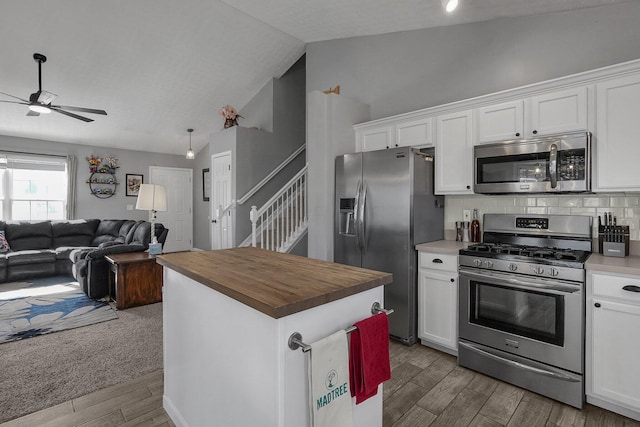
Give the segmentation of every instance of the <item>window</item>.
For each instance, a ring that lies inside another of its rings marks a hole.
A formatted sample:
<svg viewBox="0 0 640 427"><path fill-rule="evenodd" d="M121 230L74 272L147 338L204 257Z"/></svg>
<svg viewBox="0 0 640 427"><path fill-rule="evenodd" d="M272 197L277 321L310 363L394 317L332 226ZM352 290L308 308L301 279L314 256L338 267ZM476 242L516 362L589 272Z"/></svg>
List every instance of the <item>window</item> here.
<svg viewBox="0 0 640 427"><path fill-rule="evenodd" d="M57 220L66 218L66 213L68 178L66 158L62 157L11 153L0 154L0 219L9 220Z"/></svg>

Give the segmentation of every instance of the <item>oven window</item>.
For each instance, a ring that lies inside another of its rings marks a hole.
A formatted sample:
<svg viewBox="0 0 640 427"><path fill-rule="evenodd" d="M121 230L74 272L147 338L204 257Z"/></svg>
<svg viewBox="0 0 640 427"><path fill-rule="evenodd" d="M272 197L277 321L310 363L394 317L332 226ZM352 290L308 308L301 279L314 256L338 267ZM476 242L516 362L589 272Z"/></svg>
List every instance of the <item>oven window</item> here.
<svg viewBox="0 0 640 427"><path fill-rule="evenodd" d="M470 281L470 298L470 322L525 337L557 345L562 346L564 341L564 298L560 295L550 294L542 292L524 290L472 281Z"/></svg>

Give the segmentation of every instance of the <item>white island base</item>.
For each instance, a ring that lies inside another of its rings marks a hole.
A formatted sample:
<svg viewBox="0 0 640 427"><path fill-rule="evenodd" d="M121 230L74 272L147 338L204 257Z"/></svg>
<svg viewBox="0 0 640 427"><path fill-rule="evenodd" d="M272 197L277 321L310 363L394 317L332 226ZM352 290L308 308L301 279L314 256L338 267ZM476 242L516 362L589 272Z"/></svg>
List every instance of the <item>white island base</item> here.
<svg viewBox="0 0 640 427"><path fill-rule="evenodd" d="M289 335L299 331L305 344L309 344L371 315L372 304L377 301L384 307L383 285L378 287L280 318L274 318L164 266L163 320L164 328L164 408L177 426L201 427L206 426L235 427L255 426L266 427L310 427L308 379L308 355L300 350L291 350L288 346ZM358 405L354 405L354 427L382 427L382 385L377 395Z"/></svg>

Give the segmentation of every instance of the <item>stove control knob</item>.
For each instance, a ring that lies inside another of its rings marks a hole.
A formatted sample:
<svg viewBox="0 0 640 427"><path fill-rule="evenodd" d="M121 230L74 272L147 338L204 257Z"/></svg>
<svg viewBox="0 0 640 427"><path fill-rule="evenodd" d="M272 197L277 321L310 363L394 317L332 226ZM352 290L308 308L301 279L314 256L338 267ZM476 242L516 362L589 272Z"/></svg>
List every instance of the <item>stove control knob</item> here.
<svg viewBox="0 0 640 427"><path fill-rule="evenodd" d="M549 271L549 275L555 277L559 275L559 271L554 267L551 267Z"/></svg>
<svg viewBox="0 0 640 427"><path fill-rule="evenodd" d="M481 267L482 263L482 260L478 259L474 259L473 262L474 266L477 267Z"/></svg>
<svg viewBox="0 0 640 427"><path fill-rule="evenodd" d="M544 268L540 266L535 266L534 265L533 270L534 273L539 275L544 273Z"/></svg>
<svg viewBox="0 0 640 427"><path fill-rule="evenodd" d="M489 260L485 260L483 264L484 264L484 267L489 269L493 267L493 262Z"/></svg>
<svg viewBox="0 0 640 427"><path fill-rule="evenodd" d="M518 267L517 264L513 263L509 263L508 265L508 269L513 272L515 272L516 271Z"/></svg>

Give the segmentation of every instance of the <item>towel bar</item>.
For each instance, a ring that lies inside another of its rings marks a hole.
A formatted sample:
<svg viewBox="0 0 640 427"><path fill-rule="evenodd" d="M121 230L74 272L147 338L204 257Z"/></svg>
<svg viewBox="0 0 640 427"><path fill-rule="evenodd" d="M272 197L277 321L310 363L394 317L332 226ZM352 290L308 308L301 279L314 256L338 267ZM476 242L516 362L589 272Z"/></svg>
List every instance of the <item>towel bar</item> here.
<svg viewBox="0 0 640 427"><path fill-rule="evenodd" d="M306 344L302 341L302 336L299 332L295 332L290 335L288 341L288 345L291 350L296 350L300 347L304 353L309 352L312 348L310 345ZM374 302L371 308L371 313L374 315L383 312L387 314L391 314L395 311L392 309L386 309L382 308L379 302ZM355 326L351 326L347 328L344 331L348 334L358 328Z"/></svg>

